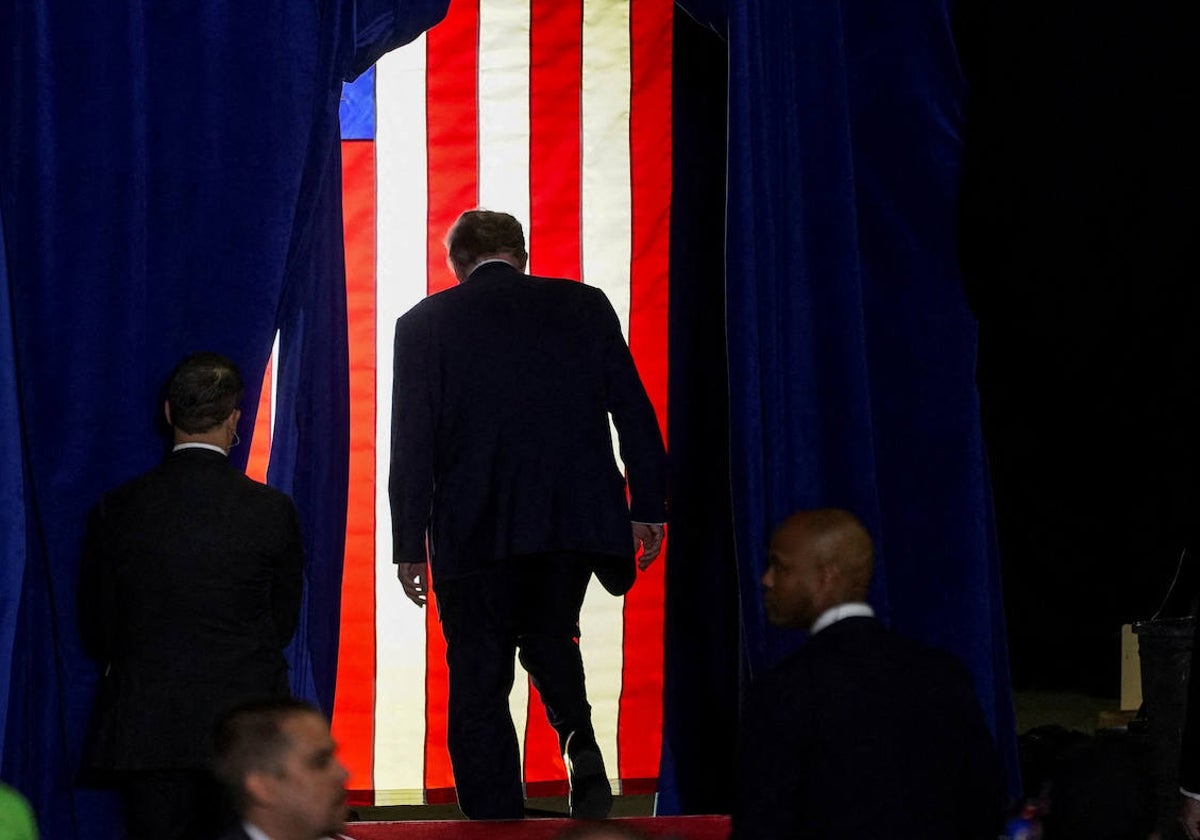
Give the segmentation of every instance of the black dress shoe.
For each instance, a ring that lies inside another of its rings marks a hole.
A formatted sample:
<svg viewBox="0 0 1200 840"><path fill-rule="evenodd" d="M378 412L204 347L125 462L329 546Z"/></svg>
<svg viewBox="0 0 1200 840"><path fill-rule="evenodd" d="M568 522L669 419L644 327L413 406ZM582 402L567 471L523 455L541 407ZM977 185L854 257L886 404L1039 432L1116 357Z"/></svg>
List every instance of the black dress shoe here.
<svg viewBox="0 0 1200 840"><path fill-rule="evenodd" d="M568 737L564 758L570 783L569 805L571 817L575 819L600 820L607 817L612 807L612 791L599 748L592 737L575 744L575 733Z"/></svg>

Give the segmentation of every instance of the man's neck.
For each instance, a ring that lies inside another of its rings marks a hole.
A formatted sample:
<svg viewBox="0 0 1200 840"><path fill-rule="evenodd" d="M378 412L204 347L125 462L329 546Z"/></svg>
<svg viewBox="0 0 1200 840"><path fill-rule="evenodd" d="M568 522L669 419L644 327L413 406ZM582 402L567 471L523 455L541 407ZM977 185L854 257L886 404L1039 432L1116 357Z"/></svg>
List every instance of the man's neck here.
<svg viewBox="0 0 1200 840"><path fill-rule="evenodd" d="M503 263L519 271L523 271L522 266L518 265L516 260L512 255L505 253L496 253L483 256L475 262L464 272L463 277L468 277L479 268L484 265L490 263Z"/></svg>

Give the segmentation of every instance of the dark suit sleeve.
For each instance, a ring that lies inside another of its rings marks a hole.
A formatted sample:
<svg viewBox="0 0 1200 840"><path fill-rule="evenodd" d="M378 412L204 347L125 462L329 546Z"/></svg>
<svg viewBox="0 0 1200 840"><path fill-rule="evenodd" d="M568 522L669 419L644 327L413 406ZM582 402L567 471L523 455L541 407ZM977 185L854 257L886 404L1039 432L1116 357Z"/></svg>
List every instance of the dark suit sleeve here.
<svg viewBox="0 0 1200 840"><path fill-rule="evenodd" d="M85 534L78 593L79 628L84 651L97 662L106 663L112 658L114 643L113 631L116 608L116 592L112 559L106 547L107 522L105 516L105 503L103 499L90 511Z"/></svg>
<svg viewBox="0 0 1200 840"><path fill-rule="evenodd" d="M286 510L286 543L283 551L276 561L273 571L271 598L272 615L281 645L286 645L295 632L299 619L303 587L304 554L298 518L294 505L287 499Z"/></svg>
<svg viewBox="0 0 1200 840"><path fill-rule="evenodd" d="M626 467L630 498L631 517L633 521L657 523L667 521L667 472L665 448L654 409L639 377L632 355L621 331L620 322L608 299L596 289L597 318L603 342L606 406L611 415L618 434L621 457Z"/></svg>
<svg viewBox="0 0 1200 840"><path fill-rule="evenodd" d="M389 490L393 538L393 563L423 563L427 561L426 534L430 520L434 484L433 459L436 409L431 371L430 346L427 323L420 309L406 314L397 321L394 344L391 447Z"/></svg>

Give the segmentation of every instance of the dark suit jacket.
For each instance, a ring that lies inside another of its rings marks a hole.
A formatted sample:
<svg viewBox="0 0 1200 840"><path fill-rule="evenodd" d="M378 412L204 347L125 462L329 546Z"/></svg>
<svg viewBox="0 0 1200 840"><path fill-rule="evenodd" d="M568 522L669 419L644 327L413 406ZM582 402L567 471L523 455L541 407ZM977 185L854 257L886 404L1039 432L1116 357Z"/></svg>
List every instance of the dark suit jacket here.
<svg viewBox="0 0 1200 840"><path fill-rule="evenodd" d="M631 557L630 521L666 522L665 452L654 411L641 383L611 304L600 290L573 281L530 277L502 262L480 266L465 282L425 299L396 322L390 490L395 562L424 563L428 530L433 582L466 575L502 558L551 551L572 551ZM626 483L613 458L609 411L616 427L632 500L626 501Z"/></svg>
<svg viewBox="0 0 1200 840"><path fill-rule="evenodd" d="M815 840L997 838L1001 825L1001 787L993 745L964 668L950 656L896 637L873 618L846 618L821 631L752 685L742 722L737 805L732 819L734 838L811 838Z"/></svg>
<svg viewBox="0 0 1200 840"><path fill-rule="evenodd" d="M238 824L220 837L219 840L250 840L250 838L240 821Z"/></svg>
<svg viewBox="0 0 1200 840"><path fill-rule="evenodd" d="M296 510L287 495L249 479L212 450L188 449L172 453L162 465L106 494L91 512L85 543L80 592L81 628L86 649L103 667L89 752L89 765L102 770L183 768L203 767L208 759L214 718L226 707L244 699L289 693L283 649L296 628L302 588L302 550Z"/></svg>

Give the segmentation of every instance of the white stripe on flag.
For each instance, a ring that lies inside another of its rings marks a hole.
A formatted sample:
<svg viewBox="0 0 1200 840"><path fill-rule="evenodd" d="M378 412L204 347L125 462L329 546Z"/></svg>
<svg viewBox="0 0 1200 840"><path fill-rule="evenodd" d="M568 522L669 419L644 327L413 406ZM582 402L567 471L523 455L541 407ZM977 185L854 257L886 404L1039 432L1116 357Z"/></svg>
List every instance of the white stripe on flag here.
<svg viewBox="0 0 1200 840"><path fill-rule="evenodd" d="M582 246L584 282L602 289L612 302L627 337L632 239L629 137L631 61L629 6L609 0L585 0L583 9L581 118L582 158ZM593 580L581 617L581 648L585 661L594 725L610 776L618 776L617 742L623 644L623 599L612 598Z"/></svg>
<svg viewBox="0 0 1200 840"><path fill-rule="evenodd" d="M479 190L480 203L484 208L511 213L520 221L527 235L530 229L529 164L530 121L529 115L530 11L528 0L480 0L480 37L478 70Z"/></svg>
<svg viewBox="0 0 1200 840"><path fill-rule="evenodd" d="M402 49L388 54L376 65L377 226L377 365L376 618L377 628L375 709L374 780L378 805L423 802L424 766L425 614L405 598L395 574L387 486L389 472L394 323L398 317L426 296L426 247L425 42L424 35Z"/></svg>

